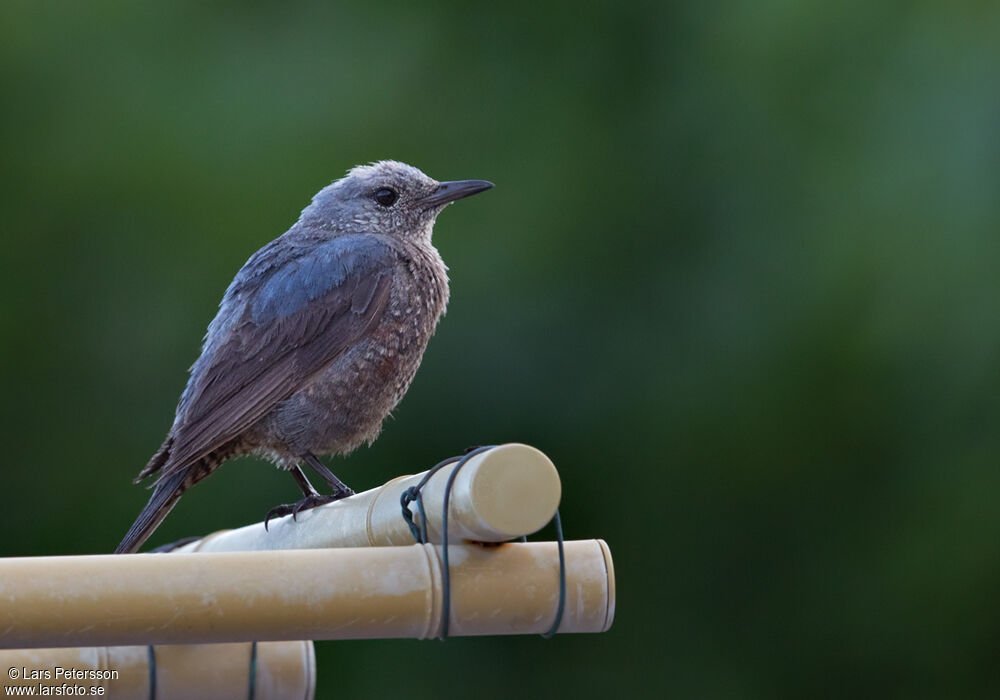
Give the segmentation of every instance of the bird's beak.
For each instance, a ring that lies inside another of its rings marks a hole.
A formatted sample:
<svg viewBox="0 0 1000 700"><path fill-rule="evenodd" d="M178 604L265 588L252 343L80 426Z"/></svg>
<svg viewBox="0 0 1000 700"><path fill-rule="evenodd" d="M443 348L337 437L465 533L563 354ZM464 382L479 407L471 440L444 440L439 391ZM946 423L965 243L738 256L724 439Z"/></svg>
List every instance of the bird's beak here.
<svg viewBox="0 0 1000 700"><path fill-rule="evenodd" d="M456 200L470 196L494 187L493 183L482 180L463 180L456 181L441 182L433 192L422 199L421 203L428 207L434 207L446 205Z"/></svg>

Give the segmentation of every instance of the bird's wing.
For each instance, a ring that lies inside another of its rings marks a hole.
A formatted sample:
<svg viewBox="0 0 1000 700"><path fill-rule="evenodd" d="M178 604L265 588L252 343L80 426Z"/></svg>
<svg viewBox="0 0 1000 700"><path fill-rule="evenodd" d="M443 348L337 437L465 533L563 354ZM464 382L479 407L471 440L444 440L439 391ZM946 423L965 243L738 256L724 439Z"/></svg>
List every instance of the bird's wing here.
<svg viewBox="0 0 1000 700"><path fill-rule="evenodd" d="M245 293L219 341L211 344L193 368L174 429L169 458L163 469L161 479L181 470L238 436L277 404L301 388L345 351L358 342L381 316L388 300L396 254L386 244L367 236L337 237L266 272L259 285L250 293Z"/></svg>

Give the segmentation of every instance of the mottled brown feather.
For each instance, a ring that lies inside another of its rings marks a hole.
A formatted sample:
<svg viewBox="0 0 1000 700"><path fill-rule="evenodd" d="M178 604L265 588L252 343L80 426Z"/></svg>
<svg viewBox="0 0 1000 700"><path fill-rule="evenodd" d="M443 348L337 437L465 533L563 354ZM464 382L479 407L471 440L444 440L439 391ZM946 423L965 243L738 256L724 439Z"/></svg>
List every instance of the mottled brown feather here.
<svg viewBox="0 0 1000 700"><path fill-rule="evenodd" d="M266 329L251 322L249 308L216 355L219 359L205 370L203 380L195 385L184 421L176 427L168 461L162 470L161 479L178 472L233 439L260 419L277 404L307 384L310 379L363 337L385 309L391 285L391 272L387 269L366 275L355 275L302 310L283 319L272 321Z"/></svg>

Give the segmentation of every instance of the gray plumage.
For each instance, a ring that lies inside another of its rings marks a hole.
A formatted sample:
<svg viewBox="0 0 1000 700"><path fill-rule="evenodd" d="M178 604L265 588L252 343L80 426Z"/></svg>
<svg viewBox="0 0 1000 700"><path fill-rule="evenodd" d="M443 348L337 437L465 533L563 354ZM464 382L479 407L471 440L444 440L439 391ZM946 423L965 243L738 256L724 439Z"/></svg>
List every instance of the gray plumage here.
<svg viewBox="0 0 1000 700"><path fill-rule="evenodd" d="M175 420L163 444L136 480L159 473L154 493L116 551L136 552L185 491L228 459L245 454L259 454L292 471L308 499L311 488L298 466L304 459L318 469L314 454L345 454L377 437L386 416L399 402L412 381L428 341L446 308L449 292L446 268L430 237L436 217L448 203L493 186L486 181L437 182L411 166L390 160L353 168L346 177L322 189L289 230L254 254L237 274L225 293L178 405Z"/></svg>

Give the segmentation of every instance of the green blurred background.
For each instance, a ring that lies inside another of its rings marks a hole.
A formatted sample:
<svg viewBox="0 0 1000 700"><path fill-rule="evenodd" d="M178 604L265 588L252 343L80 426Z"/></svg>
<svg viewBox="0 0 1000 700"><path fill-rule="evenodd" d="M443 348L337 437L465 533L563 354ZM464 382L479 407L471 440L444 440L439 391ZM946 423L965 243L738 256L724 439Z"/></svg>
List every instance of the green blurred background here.
<svg viewBox="0 0 1000 700"><path fill-rule="evenodd" d="M318 643L319 697L653 697L996 697L1000 691L1000 469L1000 198L1000 10L994 3L757 2L724 3L273 3L4 3L0 8L1 434L3 445L2 556L107 552L113 548L149 494L129 481L160 443L204 331L231 276L254 250L289 227L314 192L355 164L388 157L411 162L438 179L488 178L497 189L447 210L434 238L452 272L452 302L409 394L375 445L331 465L354 488L370 488L474 444L523 440L548 452L562 472L567 537L608 539L617 560L618 616L604 636ZM259 520L270 506L297 497L293 480L262 462L242 459L191 491L155 535L152 544Z"/></svg>

